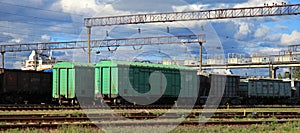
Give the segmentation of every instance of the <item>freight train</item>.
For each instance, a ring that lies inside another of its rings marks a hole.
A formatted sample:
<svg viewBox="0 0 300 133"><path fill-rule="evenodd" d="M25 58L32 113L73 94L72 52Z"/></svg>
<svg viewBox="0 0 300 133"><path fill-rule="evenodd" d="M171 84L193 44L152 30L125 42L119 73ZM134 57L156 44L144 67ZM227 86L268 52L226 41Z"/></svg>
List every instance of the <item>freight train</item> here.
<svg viewBox="0 0 300 133"><path fill-rule="evenodd" d="M53 97L60 102L65 101L73 102L79 99L82 101L96 101L100 102L103 98L105 101L121 103L123 104L127 101L142 101L146 99L150 100L156 99L158 103L166 104L174 101L178 97L181 91L183 99L197 98L197 88L196 71L188 67L183 67L166 65L135 62L111 61L102 61L94 65L78 63L62 62L53 66ZM186 88L184 92L182 88ZM180 80L184 79L184 81Z"/></svg>
<svg viewBox="0 0 300 133"><path fill-rule="evenodd" d="M220 104L231 104L235 105L246 104L299 104L299 95L300 81L269 79L243 79L239 76L231 75L207 74L197 75L197 71L192 68L172 65L153 64L149 63L134 62L112 61L102 61L94 65L78 63L62 62L55 65L53 69L53 98L59 101L64 101L73 102L79 99L85 102L93 101L100 104L102 99L108 102L119 104L132 104L138 102L143 104L174 104L179 98L187 103L195 101L195 104L204 104L209 97L221 99ZM156 101L152 103L149 101Z"/></svg>
<svg viewBox="0 0 300 133"><path fill-rule="evenodd" d="M0 103L59 103L76 104L91 103L100 104L107 102L117 104L132 104L137 103L146 105L149 104L175 104L180 98L182 102L190 103L195 102L198 106L206 103L207 99L221 99L219 104L223 105L227 104L236 105L273 104L300 104L299 95L300 81L288 80L250 78L244 79L239 76L234 75L206 74L197 75L197 71L189 67L135 62L129 62L108 60L106 61L101 61L96 64L79 63L69 62L61 62L54 65L52 73L39 72L33 71L9 70L6 69L5 72L0 74Z"/></svg>

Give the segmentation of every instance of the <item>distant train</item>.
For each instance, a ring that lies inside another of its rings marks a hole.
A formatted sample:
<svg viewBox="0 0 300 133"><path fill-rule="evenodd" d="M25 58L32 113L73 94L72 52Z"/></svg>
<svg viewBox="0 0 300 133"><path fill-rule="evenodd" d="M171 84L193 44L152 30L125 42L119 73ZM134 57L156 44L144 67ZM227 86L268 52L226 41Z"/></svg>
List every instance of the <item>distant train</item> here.
<svg viewBox="0 0 300 133"><path fill-rule="evenodd" d="M204 76L208 82L206 82L207 88L209 88L209 92L204 93L200 93L199 96L204 97L203 96L212 96L216 93L222 93L222 99L220 104L225 105L225 104L240 105L245 105L268 104L299 104L299 97L300 81L294 80L282 80L278 79L258 78L250 78L242 79L240 76L228 75L209 74L208 76ZM225 80L222 85L219 78ZM200 90L204 91L200 84ZM222 86L225 86L223 90L222 91Z"/></svg>
<svg viewBox="0 0 300 133"><path fill-rule="evenodd" d="M153 104L174 104L179 98L185 102L196 101L196 104L204 104L209 97L217 98L221 99L220 104L231 104L235 105L246 104L299 104L299 91L300 83L299 81L271 79L241 79L239 76L231 75L207 74L197 75L196 70L188 67L177 66L136 62L110 61L102 61L94 65L79 63L64 62L56 64L53 69L53 98L59 101L78 102L78 98L86 102L92 102L101 103L101 99L118 104L132 104L138 101L144 101L144 102L156 100Z"/></svg>

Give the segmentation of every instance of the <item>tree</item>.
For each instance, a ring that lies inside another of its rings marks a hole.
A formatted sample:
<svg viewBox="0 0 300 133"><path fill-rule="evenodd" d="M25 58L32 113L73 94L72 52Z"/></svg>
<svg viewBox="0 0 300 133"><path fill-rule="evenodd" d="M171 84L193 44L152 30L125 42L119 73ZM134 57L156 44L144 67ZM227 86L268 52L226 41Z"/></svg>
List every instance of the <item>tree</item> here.
<svg viewBox="0 0 300 133"><path fill-rule="evenodd" d="M280 72L277 76L279 78L277 79L282 79L282 76Z"/></svg>
<svg viewBox="0 0 300 133"><path fill-rule="evenodd" d="M300 67L293 67L292 72L292 78L296 79L300 79Z"/></svg>
<svg viewBox="0 0 300 133"><path fill-rule="evenodd" d="M285 72L284 75L285 80L286 79L290 79L290 72Z"/></svg>

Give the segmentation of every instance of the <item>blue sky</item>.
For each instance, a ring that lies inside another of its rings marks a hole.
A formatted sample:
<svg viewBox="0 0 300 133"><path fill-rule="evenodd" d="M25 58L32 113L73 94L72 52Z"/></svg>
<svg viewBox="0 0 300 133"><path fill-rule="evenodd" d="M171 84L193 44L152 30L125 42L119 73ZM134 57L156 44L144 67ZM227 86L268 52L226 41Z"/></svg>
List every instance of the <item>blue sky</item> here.
<svg viewBox="0 0 300 133"><path fill-rule="evenodd" d="M86 29L83 24L83 18L88 17L143 13L165 12L178 11L198 10L253 6L263 6L265 2L269 4L285 2L291 4L296 4L298 0L267 0L262 2L259 0L150 0L59 0L12 0L8 1L0 1L0 44L12 44L30 42L67 41L76 40L86 40ZM282 50L286 50L288 45L292 45L299 44L300 40L300 15L295 16L286 16L255 18L248 18L217 20L168 23L128 25L124 26L101 27L93 28L92 38L97 39L161 35L172 35L196 33L197 34L206 34L208 42L204 44L205 50L205 56L212 56L220 54L224 57L229 53L238 53L250 56L256 54L276 54ZM92 62L96 62L100 59L106 58L121 59L126 59L140 56L150 52L167 54L172 58L183 58L191 55L198 56L199 45L196 44L184 46L154 46L144 47L136 52L130 48L119 48L114 52L108 51L104 48L92 50ZM67 51L54 51L54 55L59 59L63 60L78 61L82 62L86 61L86 50L69 50ZM22 63L31 52L23 52L21 53L5 53L6 68L19 68L23 65ZM93 53L98 50L102 51L100 56ZM170 33L166 33L166 27L170 27ZM138 27L143 32L137 33ZM110 33L106 37L106 31Z"/></svg>

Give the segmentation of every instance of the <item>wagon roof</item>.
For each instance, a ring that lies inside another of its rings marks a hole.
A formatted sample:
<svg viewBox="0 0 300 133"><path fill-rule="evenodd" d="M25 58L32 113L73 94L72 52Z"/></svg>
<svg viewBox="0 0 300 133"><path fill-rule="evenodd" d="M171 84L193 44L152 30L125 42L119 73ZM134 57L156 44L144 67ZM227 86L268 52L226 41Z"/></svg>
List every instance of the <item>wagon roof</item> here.
<svg viewBox="0 0 300 133"><path fill-rule="evenodd" d="M190 67L181 66L173 65L156 64L151 63L137 62L118 61L114 60L108 60L106 61L102 61L96 64L95 66L98 67L110 67L125 66L129 66L146 67L154 67L159 68L176 69L193 70L196 70Z"/></svg>
<svg viewBox="0 0 300 133"><path fill-rule="evenodd" d="M74 62L58 62L60 63L56 63L53 67L54 68L67 68L82 67L94 67L94 64L88 63Z"/></svg>

